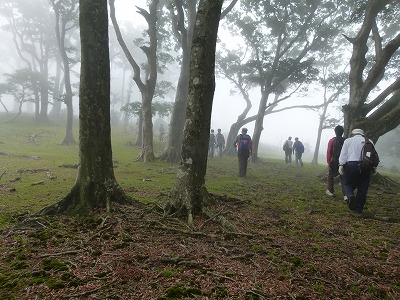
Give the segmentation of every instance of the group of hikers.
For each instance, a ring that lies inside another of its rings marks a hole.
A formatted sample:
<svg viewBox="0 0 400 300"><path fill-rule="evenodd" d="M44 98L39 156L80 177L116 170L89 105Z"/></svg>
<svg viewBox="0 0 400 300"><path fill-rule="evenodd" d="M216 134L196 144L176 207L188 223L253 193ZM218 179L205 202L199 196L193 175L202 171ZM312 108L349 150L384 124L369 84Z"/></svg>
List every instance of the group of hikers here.
<svg viewBox="0 0 400 300"><path fill-rule="evenodd" d="M379 158L372 141L366 137L363 130L358 128L352 130L349 138L345 139L343 136L344 130L343 126L339 125L334 128L335 136L330 139L328 143L326 159L328 164L327 187L326 194L331 197L334 196L334 178L339 176L341 188L344 200L348 203L349 209L357 213L362 213L365 205L371 174L376 172L376 168L379 162ZM239 177L245 177L247 172L248 159L252 153L252 139L247 133L247 128L242 128L241 133L235 138L234 145L238 156L239 172ZM293 143L291 135L283 144L283 149L285 153L285 164L292 165L292 154L294 154L296 166L303 167L302 156L304 152L304 145L296 136ZM210 158L214 157L215 148L217 149L220 157L222 157L222 152L225 147L225 140L220 128L215 136L213 128L211 129L209 147L209 154ZM367 145L371 147L366 150Z"/></svg>
<svg viewBox="0 0 400 300"><path fill-rule="evenodd" d="M285 164L287 164L291 166L292 162L292 154L295 154L295 160L296 166L300 166L303 167L302 156L304 152L304 146L302 142L300 141L298 137L295 137L295 142L292 141L292 137L290 135L287 140L284 142L283 146L283 150L285 153Z"/></svg>
<svg viewBox="0 0 400 300"><path fill-rule="evenodd" d="M209 141L209 157L212 159L214 157L216 149L220 158L223 154L223 150L225 149L225 140L224 136L221 132L221 129L217 129L217 134L214 134L214 129L211 129Z"/></svg>
<svg viewBox="0 0 400 300"><path fill-rule="evenodd" d="M327 187L326 194L331 197L334 196L334 177L339 176L343 198L348 203L349 209L358 213L362 213L366 202L367 192L369 187L371 175L376 173L376 168L379 162L379 158L372 141L366 137L364 132L361 128L356 128L351 131L351 135L348 139L343 138L344 128L339 125L334 128L335 136L330 139L328 143L326 160L328 165Z"/></svg>
<svg viewBox="0 0 400 300"><path fill-rule="evenodd" d="M238 156L239 170L239 177L245 177L247 172L247 168L248 160L251 154L252 150L252 142L251 138L247 133L247 128L242 128L241 133L236 138L234 142L234 146L236 150ZM214 134L214 129L211 129L210 133L209 144L209 149L208 153L211 160L214 156L215 150L217 150L219 157L222 157L225 146L225 140L224 136L221 132L221 129L217 129L217 134Z"/></svg>

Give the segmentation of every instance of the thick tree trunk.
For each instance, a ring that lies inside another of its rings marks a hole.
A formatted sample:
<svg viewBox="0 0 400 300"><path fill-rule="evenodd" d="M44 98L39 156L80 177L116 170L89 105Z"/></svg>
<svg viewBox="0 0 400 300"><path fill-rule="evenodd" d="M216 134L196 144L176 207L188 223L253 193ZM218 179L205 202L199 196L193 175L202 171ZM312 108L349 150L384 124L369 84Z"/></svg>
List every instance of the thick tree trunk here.
<svg viewBox="0 0 400 300"><path fill-rule="evenodd" d="M399 7L398 1L392 0L369 0L366 7L363 23L356 37L352 38L346 37L353 47L350 63L350 69L349 80L350 88L349 103L343 106L345 136L348 136L352 129L357 128L362 128L371 139L376 142L380 136L397 127L400 123L400 95L399 77L387 88L382 91L371 101L371 91L377 87L384 77L385 70L394 55L400 46L400 32L390 40L386 37L381 37L377 24L377 16L388 4ZM368 43L370 42L371 35L374 42L374 53L369 51ZM386 46L382 46L385 42ZM370 56L372 59L368 60Z"/></svg>
<svg viewBox="0 0 400 300"><path fill-rule="evenodd" d="M205 176L207 167L208 149L208 145L213 98L215 87L215 58L216 42L222 4L223 0L201 0L198 9L191 53L190 68L189 98L182 150L182 155L180 167L178 173L176 185L172 193L173 194L167 206L170 213L180 212L187 214L190 223L194 215L202 214L203 208L203 203L206 199L208 194L205 185Z"/></svg>
<svg viewBox="0 0 400 300"><path fill-rule="evenodd" d="M58 203L42 210L41 214L52 214L66 212L85 215L90 213L97 208L109 208L112 201L126 203L129 199L118 184L114 175L112 159L110 113L110 73L108 39L108 23L107 0L80 0L81 66L80 91L80 141L79 145L80 165L77 180L70 193Z"/></svg>

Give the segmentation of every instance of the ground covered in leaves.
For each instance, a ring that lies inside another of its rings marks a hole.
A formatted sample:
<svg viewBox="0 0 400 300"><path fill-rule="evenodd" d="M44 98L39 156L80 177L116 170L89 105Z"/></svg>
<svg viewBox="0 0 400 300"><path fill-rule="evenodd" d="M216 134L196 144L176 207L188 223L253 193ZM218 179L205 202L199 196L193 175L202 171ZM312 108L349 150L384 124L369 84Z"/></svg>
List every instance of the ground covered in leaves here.
<svg viewBox="0 0 400 300"><path fill-rule="evenodd" d="M322 197L317 199L321 205L309 205L307 210L297 209L305 200L301 198L293 198L293 206L271 207L274 197L259 201L234 199L217 196L211 210L216 214L212 217L199 217L195 219L195 228L189 228L184 220L164 216L159 206L152 204L138 204L131 206L114 206L112 214L100 212L89 218L74 218L62 216L44 218L28 214L16 215L14 224L1 230L0 299L298 299L400 299L400 224L394 220L350 213L346 208L343 199ZM234 226L235 230L226 230L216 221L223 216ZM328 209L335 206L343 206L343 212L332 216ZM244 180L242 185L259 190L267 187L253 186ZM305 197L316 197L311 193Z"/></svg>

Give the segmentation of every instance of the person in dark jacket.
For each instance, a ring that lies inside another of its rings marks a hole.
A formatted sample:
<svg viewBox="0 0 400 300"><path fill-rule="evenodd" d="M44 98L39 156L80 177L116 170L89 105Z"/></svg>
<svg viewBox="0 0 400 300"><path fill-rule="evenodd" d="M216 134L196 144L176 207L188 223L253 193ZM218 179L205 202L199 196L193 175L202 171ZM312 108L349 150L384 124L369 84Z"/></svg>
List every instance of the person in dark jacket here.
<svg viewBox="0 0 400 300"><path fill-rule="evenodd" d="M295 154L295 158L296 166L300 166L299 165L303 168L302 155L304 152L304 146L302 142L300 141L298 137L295 137L295 141L293 144L293 154Z"/></svg>
<svg viewBox="0 0 400 300"><path fill-rule="evenodd" d="M335 136L336 137L332 137L328 142L326 159L328 167L328 173L326 186L327 186L326 194L329 196L334 196L334 177L340 175L340 181L342 181L342 176L338 173L339 163L339 156L345 139L342 136L344 132L344 128L340 125L338 125L334 128ZM345 201L347 198L344 193L343 182L341 185Z"/></svg>
<svg viewBox="0 0 400 300"><path fill-rule="evenodd" d="M289 164L291 167L292 157L293 143L292 138L290 135L283 145L283 149L285 153L285 164Z"/></svg>
<svg viewBox="0 0 400 300"><path fill-rule="evenodd" d="M219 156L220 157L222 157L223 151L223 150L225 147L225 140L224 136L221 132L221 129L217 129L216 140L216 145Z"/></svg>
<svg viewBox="0 0 400 300"><path fill-rule="evenodd" d="M247 173L247 169L248 161L249 158L252 153L252 141L251 137L247 134L247 128L242 128L241 134L239 134L236 138L234 143L234 147L237 148L238 161L239 167L239 177L245 177Z"/></svg>
<svg viewBox="0 0 400 300"><path fill-rule="evenodd" d="M216 139L214 132L214 129L211 129L209 141L209 153L208 153L210 158L212 159L214 156L215 151Z"/></svg>

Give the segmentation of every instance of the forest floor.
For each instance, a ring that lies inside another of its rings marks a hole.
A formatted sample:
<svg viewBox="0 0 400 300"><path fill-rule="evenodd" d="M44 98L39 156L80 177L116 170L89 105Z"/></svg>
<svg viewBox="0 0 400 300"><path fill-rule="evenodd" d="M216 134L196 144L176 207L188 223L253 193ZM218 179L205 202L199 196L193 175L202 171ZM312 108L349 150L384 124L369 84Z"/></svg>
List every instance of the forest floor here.
<svg viewBox="0 0 400 300"><path fill-rule="evenodd" d="M323 176L327 168L323 165L312 165L306 162L311 153L306 152L304 168L288 167L282 160L267 156L262 164L249 164L248 178L237 178L237 159L233 157L216 158L207 162L206 187L213 199L208 206L209 216L196 216L193 228L188 227L187 220L165 216L162 207L162 202L175 183L178 167L158 160L149 164L133 161L140 150L126 145L132 134L113 129L113 153L116 177L121 187L131 196L139 201L130 206L112 205L112 212L99 211L88 217L55 216L44 217L33 214L45 206L56 202L70 191L76 179L78 156L78 147L66 147L59 144L65 134L65 124L54 123L38 125L29 117L16 124L2 123L0 129L0 300L65 299L122 299L126 300L209 299L286 299L290 300L321 299L391 299L400 300L400 176L381 167L381 172L394 179L392 186L380 176L375 176L368 192L367 205L364 214L354 214L349 211L338 186L334 197L326 196ZM33 143L26 138L33 132L49 132ZM223 220L228 221L232 226L220 226ZM164 145L155 143L161 153Z"/></svg>
<svg viewBox="0 0 400 300"><path fill-rule="evenodd" d="M299 209L297 204L315 196L314 190L303 198L293 198L293 205L271 206L274 199L254 201L250 199L237 199L216 195L210 209L216 213L213 218L195 218L195 228L189 228L185 220L163 216L162 211L156 204L137 204L130 206L113 205L112 214L101 212L86 218L74 218L66 216L48 217L44 218L26 213L15 216L13 224L1 230L0 263L0 299L293 299L400 299L400 223L394 219L366 213L359 215L346 210L346 204L341 197L318 197L323 206L309 205L306 210ZM244 187L256 189L258 195L268 194L269 187L244 179L240 182ZM223 216L233 225L232 230L223 229L216 220ZM343 212L339 217L328 212L333 207L343 207ZM398 203L398 195L387 196L394 203Z"/></svg>

